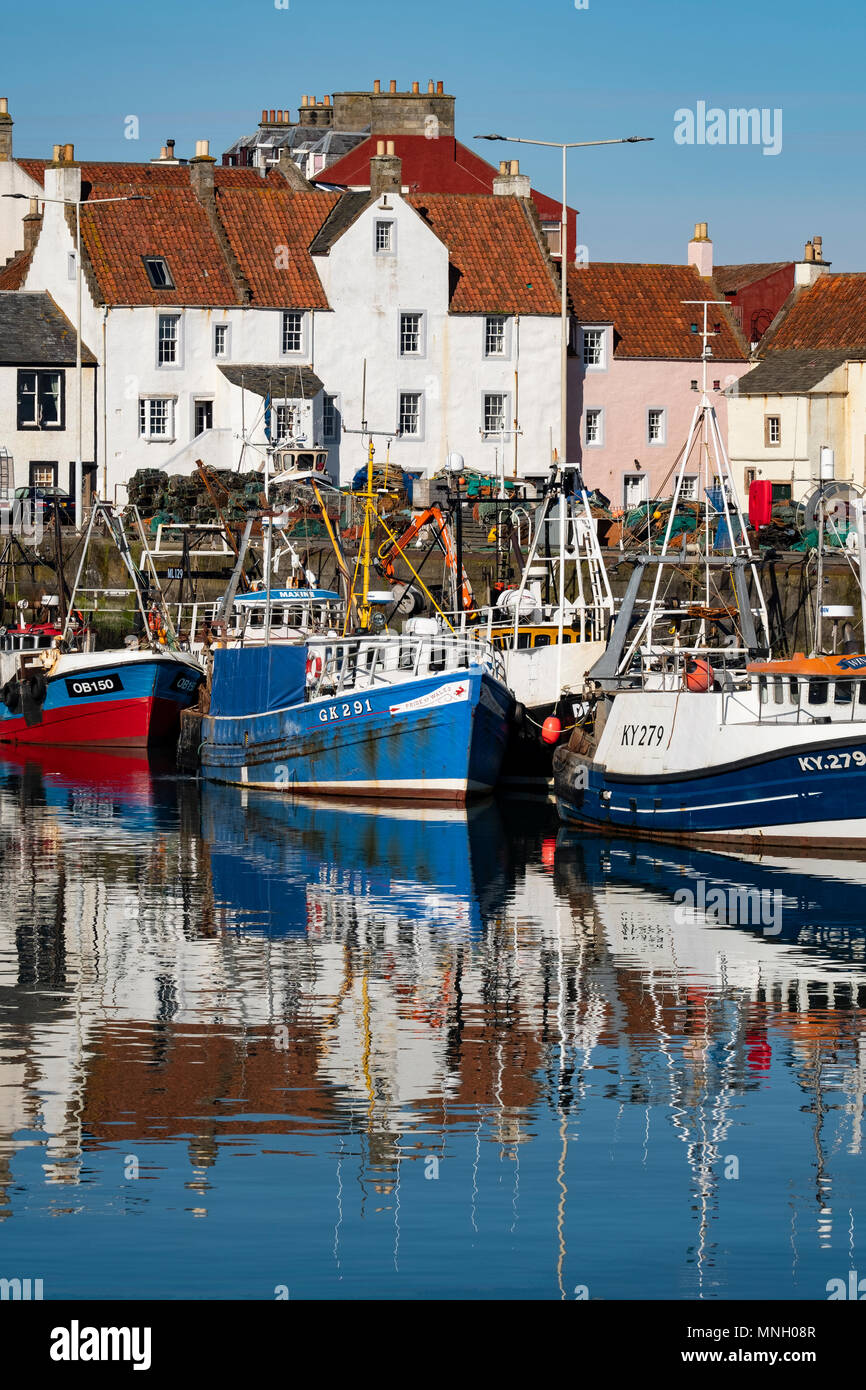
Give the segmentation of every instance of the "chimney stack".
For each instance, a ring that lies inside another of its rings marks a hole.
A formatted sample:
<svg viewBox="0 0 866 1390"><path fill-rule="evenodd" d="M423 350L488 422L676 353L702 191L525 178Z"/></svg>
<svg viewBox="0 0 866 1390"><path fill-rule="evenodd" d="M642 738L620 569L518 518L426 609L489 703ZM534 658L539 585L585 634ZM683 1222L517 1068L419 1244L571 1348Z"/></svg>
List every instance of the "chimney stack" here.
<svg viewBox="0 0 866 1390"><path fill-rule="evenodd" d="M823 255L823 240L821 236L816 236L805 244L803 260L795 264L795 287L807 287L813 284L822 275L828 272L831 263L824 260Z"/></svg>
<svg viewBox="0 0 866 1390"><path fill-rule="evenodd" d="M24 252L31 252L37 241L41 227L42 219L38 209L38 198L30 198L29 203L29 212L23 219L22 223L24 242Z"/></svg>
<svg viewBox="0 0 866 1390"><path fill-rule="evenodd" d="M389 85L389 89L390 93L396 93L397 89L397 84L395 79L391 79Z"/></svg>
<svg viewBox="0 0 866 1390"><path fill-rule="evenodd" d="M513 196L523 198L529 198L531 193L531 183L528 176L520 173L519 160L501 160L499 168L499 174L494 178L493 187L493 193L498 196Z"/></svg>
<svg viewBox="0 0 866 1390"><path fill-rule="evenodd" d="M209 155L209 140L198 140L195 147L195 155L190 161L190 178L193 189L198 200L203 203L213 203L214 197L214 171L215 159Z"/></svg>
<svg viewBox="0 0 866 1390"><path fill-rule="evenodd" d="M5 96L0 101L0 162L13 160L12 132L13 122L8 112L8 100Z"/></svg>
<svg viewBox="0 0 866 1390"><path fill-rule="evenodd" d="M419 94L420 90L420 85L418 81L413 81L411 90L413 94Z"/></svg>
<svg viewBox="0 0 866 1390"><path fill-rule="evenodd" d="M381 83L380 79L376 79L373 86L373 90L375 94L380 94L381 90Z"/></svg>
<svg viewBox="0 0 866 1390"><path fill-rule="evenodd" d="M713 272L713 246L708 234L708 224L704 222L695 223L694 235L688 246L687 255L687 263L694 266L702 278L709 278Z"/></svg>
<svg viewBox="0 0 866 1390"><path fill-rule="evenodd" d="M389 140L382 151L383 141L377 142L377 154L370 160L370 188L371 194L375 199L389 193L400 194L402 187L402 160L394 154L394 142Z"/></svg>

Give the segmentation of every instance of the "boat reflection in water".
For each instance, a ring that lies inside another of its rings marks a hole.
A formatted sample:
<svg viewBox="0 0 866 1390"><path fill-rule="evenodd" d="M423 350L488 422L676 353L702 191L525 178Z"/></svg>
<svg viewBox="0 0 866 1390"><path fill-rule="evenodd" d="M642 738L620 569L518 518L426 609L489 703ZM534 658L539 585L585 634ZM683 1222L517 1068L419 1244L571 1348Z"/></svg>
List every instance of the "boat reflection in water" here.
<svg viewBox="0 0 866 1390"><path fill-rule="evenodd" d="M550 810L515 802L464 810L352 808L182 780L142 764L56 768L29 757L0 762L0 887L8 910L0 918L0 1219L8 1268L38 1268L48 1297L271 1297L282 1286L294 1297L824 1297L825 1282L855 1269L862 1208L863 1025L866 988L860 866L755 862L717 854L559 837ZM705 920L710 891L752 888L770 920L728 925Z"/></svg>

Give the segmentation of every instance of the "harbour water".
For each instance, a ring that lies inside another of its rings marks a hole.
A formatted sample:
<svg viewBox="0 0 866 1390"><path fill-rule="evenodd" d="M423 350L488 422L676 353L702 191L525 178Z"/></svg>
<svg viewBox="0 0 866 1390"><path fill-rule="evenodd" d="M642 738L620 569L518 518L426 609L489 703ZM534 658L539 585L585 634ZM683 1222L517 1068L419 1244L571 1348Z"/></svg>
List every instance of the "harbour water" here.
<svg viewBox="0 0 866 1390"><path fill-rule="evenodd" d="M42 1279L45 1298L245 1298L821 1299L866 1266L866 1191L863 1180L866 990L865 866L842 860L749 859L563 833L550 806L526 800L488 802L466 812L343 806L198 784L136 759L49 751L0 758L0 1277Z"/></svg>

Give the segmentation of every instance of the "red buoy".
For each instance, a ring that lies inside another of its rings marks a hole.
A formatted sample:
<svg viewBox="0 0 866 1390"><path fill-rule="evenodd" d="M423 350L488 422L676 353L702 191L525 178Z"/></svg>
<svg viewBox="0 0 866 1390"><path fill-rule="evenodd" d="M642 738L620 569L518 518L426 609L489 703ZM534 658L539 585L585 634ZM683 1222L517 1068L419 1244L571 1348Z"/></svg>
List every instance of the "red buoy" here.
<svg viewBox="0 0 866 1390"><path fill-rule="evenodd" d="M714 681L714 672L709 662L703 659L697 659L686 663L685 680L686 687L689 691L704 692L711 689Z"/></svg>
<svg viewBox="0 0 866 1390"><path fill-rule="evenodd" d="M554 866L555 862L556 840L552 837L542 840L541 853L541 857L542 865L546 868L551 870Z"/></svg>
<svg viewBox="0 0 866 1390"><path fill-rule="evenodd" d="M547 744L555 744L559 739L561 732L561 721L555 716L548 716L543 722L541 734L542 741Z"/></svg>

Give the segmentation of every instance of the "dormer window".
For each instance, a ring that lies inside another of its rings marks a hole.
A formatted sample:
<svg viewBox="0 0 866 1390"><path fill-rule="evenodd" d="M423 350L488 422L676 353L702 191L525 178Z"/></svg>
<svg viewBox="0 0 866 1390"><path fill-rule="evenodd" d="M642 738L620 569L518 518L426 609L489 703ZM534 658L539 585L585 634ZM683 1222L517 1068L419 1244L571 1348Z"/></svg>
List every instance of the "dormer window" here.
<svg viewBox="0 0 866 1390"><path fill-rule="evenodd" d="M158 289L174 289L175 286L165 258L160 256L144 256L143 261L151 287Z"/></svg>

